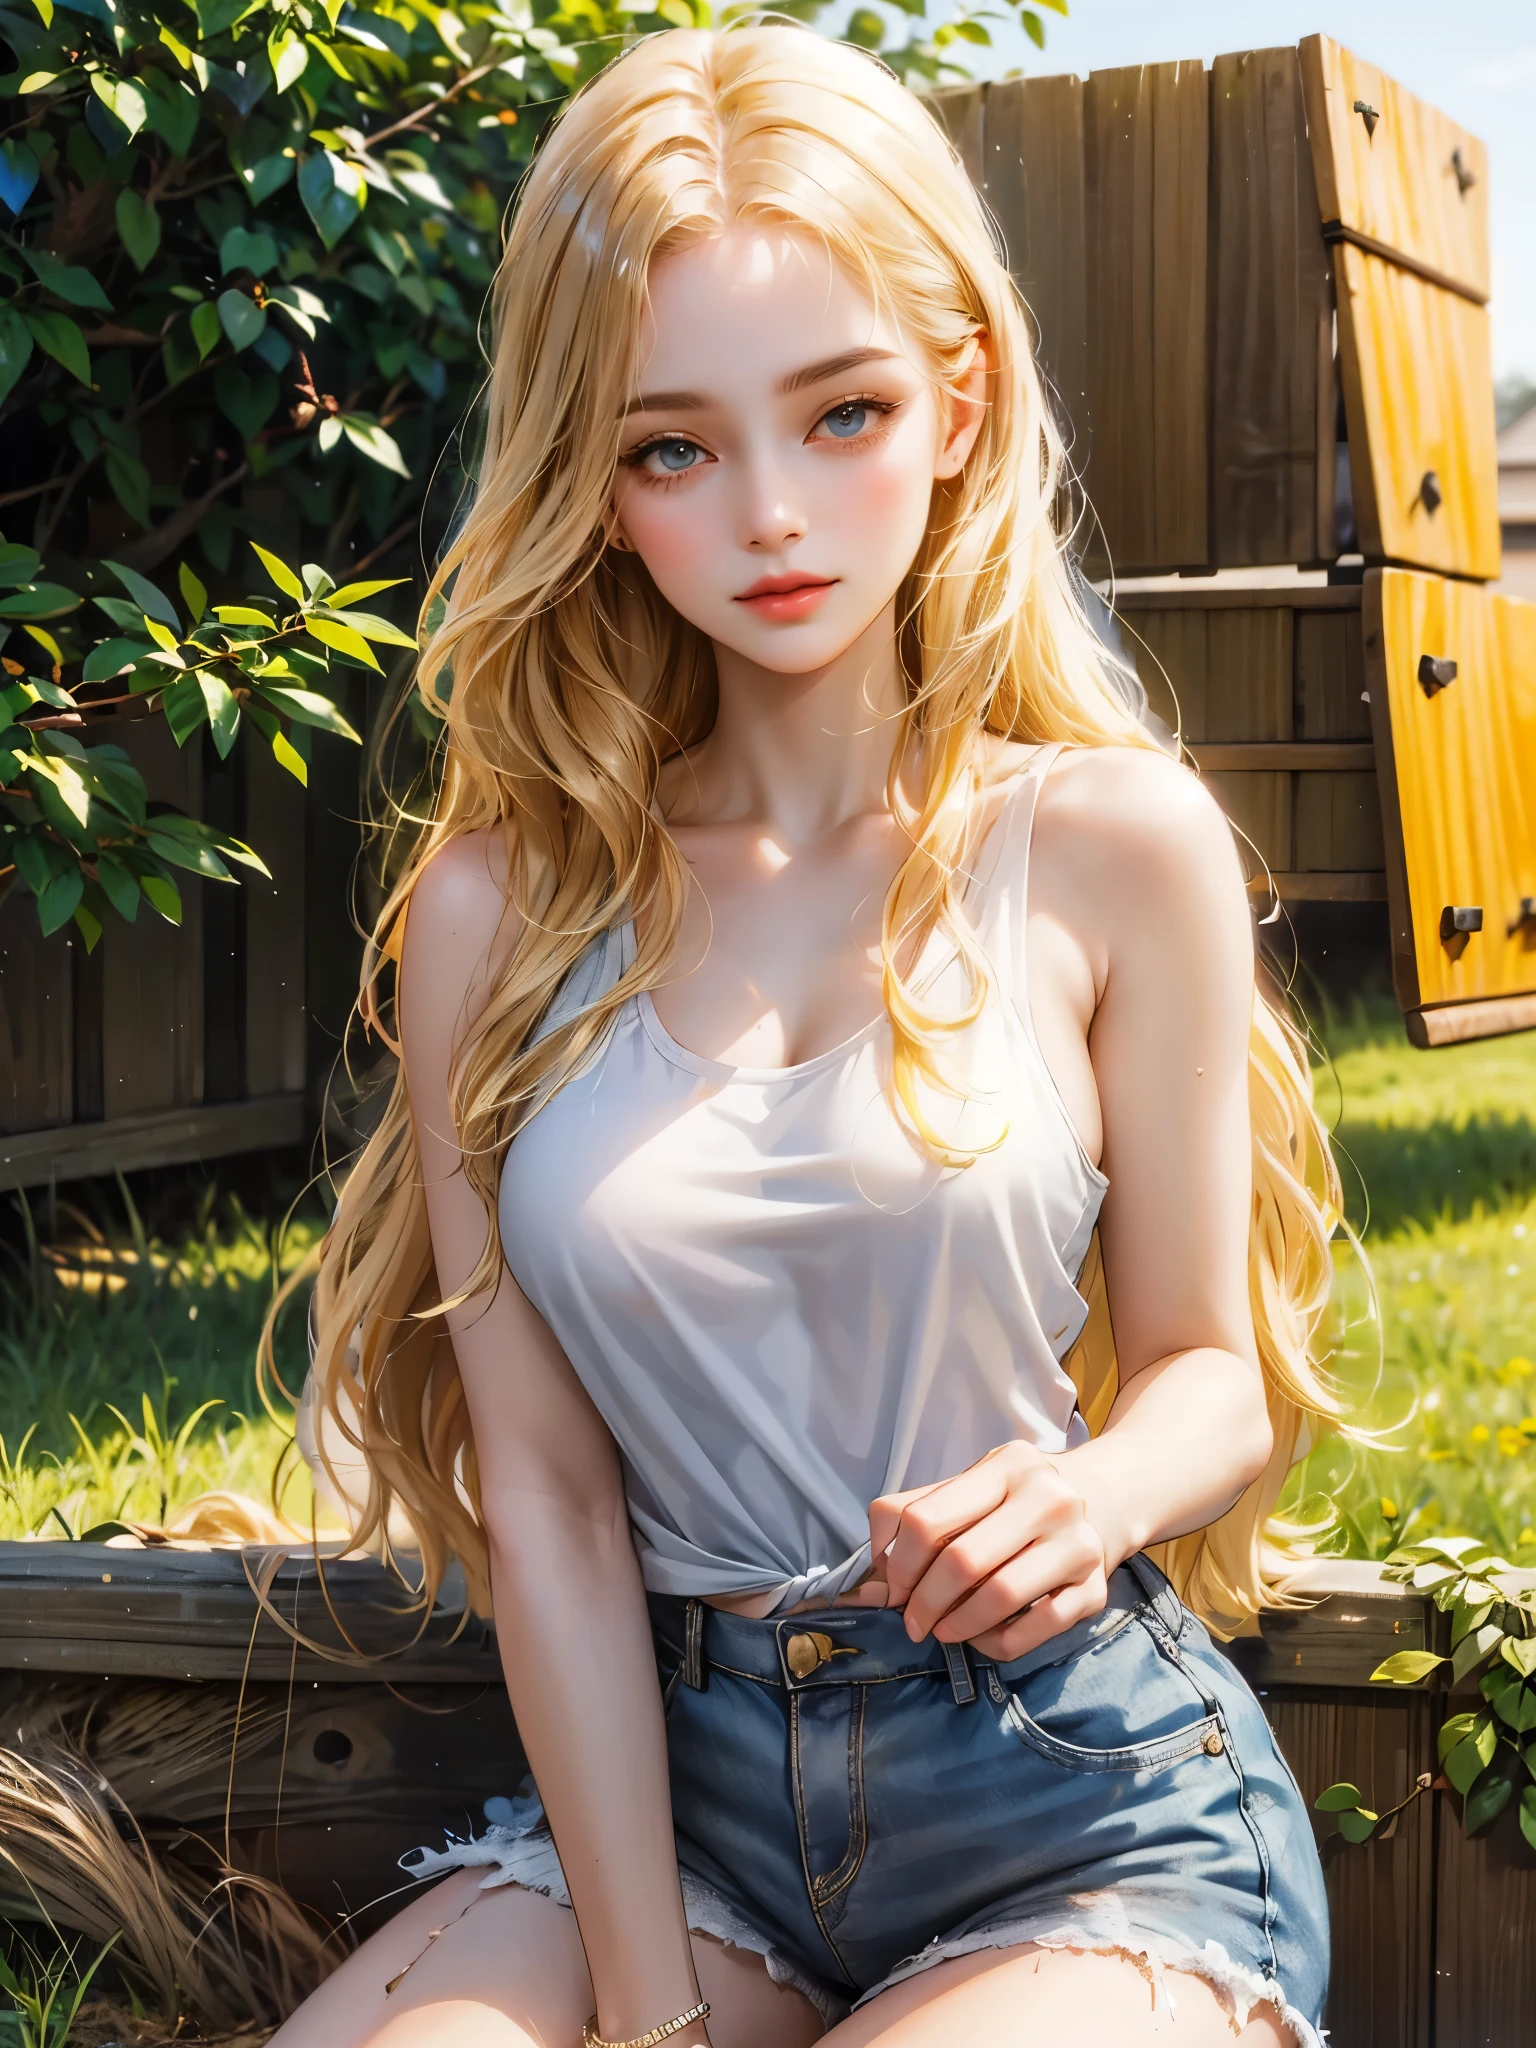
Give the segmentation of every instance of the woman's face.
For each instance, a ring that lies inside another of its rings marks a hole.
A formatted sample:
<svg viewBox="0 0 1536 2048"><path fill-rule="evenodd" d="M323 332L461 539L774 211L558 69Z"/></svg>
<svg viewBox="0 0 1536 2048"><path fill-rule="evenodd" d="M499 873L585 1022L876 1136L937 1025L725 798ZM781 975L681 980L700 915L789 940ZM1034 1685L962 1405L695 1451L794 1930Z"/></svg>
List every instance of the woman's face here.
<svg viewBox="0 0 1536 2048"><path fill-rule="evenodd" d="M714 642L769 671L800 675L835 661L888 607L923 542L934 482L959 470L980 426L983 365L978 358L959 401L934 388L892 321L814 239L774 228L740 227L664 258L652 269L639 389L624 423L614 500L620 541L638 553L665 599Z"/></svg>

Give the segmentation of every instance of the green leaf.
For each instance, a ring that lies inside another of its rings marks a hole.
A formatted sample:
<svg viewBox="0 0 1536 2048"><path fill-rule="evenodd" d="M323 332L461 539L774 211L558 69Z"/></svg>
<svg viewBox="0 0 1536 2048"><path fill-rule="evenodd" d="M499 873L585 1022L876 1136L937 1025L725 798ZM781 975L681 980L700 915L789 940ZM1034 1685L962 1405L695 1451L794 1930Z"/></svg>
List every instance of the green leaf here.
<svg viewBox="0 0 1536 2048"><path fill-rule="evenodd" d="M1497 1624L1489 1623L1465 1636L1455 1649L1452 1660L1452 1677L1454 1683L1466 1676L1504 1641L1504 1632Z"/></svg>
<svg viewBox="0 0 1536 2048"><path fill-rule="evenodd" d="M272 33L268 41L268 54L273 70L276 90L280 93L285 92L301 78L309 62L309 52L302 37L286 29Z"/></svg>
<svg viewBox="0 0 1536 2048"><path fill-rule="evenodd" d="M157 875L140 877L139 886L144 897L167 921L179 927L182 921L182 903L179 889L171 879Z"/></svg>
<svg viewBox="0 0 1536 2048"><path fill-rule="evenodd" d="M1468 1635L1480 1628L1488 1621L1494 1605L1493 1601L1483 1601L1476 1604L1461 1600L1456 1603L1453 1617L1452 1638L1453 1648Z"/></svg>
<svg viewBox="0 0 1536 2048"><path fill-rule="evenodd" d="M1444 1657L1425 1651L1402 1651L1385 1660L1371 1674L1371 1681L1403 1685L1420 1683L1435 1667L1447 1661Z"/></svg>
<svg viewBox="0 0 1536 2048"><path fill-rule="evenodd" d="M408 479L410 474L397 443L382 425L352 416L342 416L341 421L342 430L349 442L370 459L382 467Z"/></svg>
<svg viewBox="0 0 1536 2048"><path fill-rule="evenodd" d="M137 879L118 856L105 850L97 856L97 877L104 894L118 914L130 923L135 922L140 895Z"/></svg>
<svg viewBox="0 0 1536 2048"><path fill-rule="evenodd" d="M213 301L206 301L194 309L190 317L191 332L198 348L200 360L205 359L218 341L222 328L218 307Z"/></svg>
<svg viewBox="0 0 1536 2048"><path fill-rule="evenodd" d="M302 585L295 573L278 558L252 541L252 547L275 586L285 595L301 605L305 600L305 593Z"/></svg>
<svg viewBox="0 0 1536 2048"><path fill-rule="evenodd" d="M267 315L247 294L232 288L222 292L217 299L218 317L224 332L237 353L253 345L265 330Z"/></svg>
<svg viewBox="0 0 1536 2048"><path fill-rule="evenodd" d="M50 936L72 918L83 894L84 882L78 867L72 867L63 873L55 875L37 897L37 911L43 936Z"/></svg>
<svg viewBox="0 0 1536 2048"><path fill-rule="evenodd" d="M355 611L339 615L332 599L323 606L317 606L312 616L329 619L350 627L366 639L384 644L413 649L417 646L416 639L388 621L374 615Z"/></svg>
<svg viewBox="0 0 1536 2048"><path fill-rule="evenodd" d="M33 619L41 620L63 616L79 608L83 600L65 586L51 583L41 583L27 586L0 600L0 618Z"/></svg>
<svg viewBox="0 0 1536 2048"><path fill-rule="evenodd" d="M0 587L11 588L30 583L36 576L41 565L41 558L37 551L21 544L0 542Z"/></svg>
<svg viewBox="0 0 1536 2048"><path fill-rule="evenodd" d="M109 444L105 448L104 465L109 485L118 502L133 520L141 527L148 527L150 515L149 503L150 481L148 470L140 458Z"/></svg>
<svg viewBox="0 0 1536 2048"><path fill-rule="evenodd" d="M1437 1738L1438 1755L1442 1763L1450 1751L1471 1732L1480 1717L1476 1712L1465 1712L1447 1718L1440 1727Z"/></svg>
<svg viewBox="0 0 1536 2048"><path fill-rule="evenodd" d="M123 245L135 267L143 274L157 252L161 241L161 225L156 208L145 197L129 187L125 187L118 195L115 205L115 220Z"/></svg>
<svg viewBox="0 0 1536 2048"><path fill-rule="evenodd" d="M1470 1836L1476 1834L1491 1823L1509 1802L1513 1791L1512 1781L1501 1772L1489 1772L1466 1796L1463 1815L1465 1831Z"/></svg>
<svg viewBox="0 0 1536 2048"><path fill-rule="evenodd" d="M263 230L253 232L237 225L224 234L219 245L221 272L226 275L233 271L248 270L260 278L277 266L278 250L274 238Z"/></svg>
<svg viewBox="0 0 1536 2048"><path fill-rule="evenodd" d="M222 625L245 625L265 628L270 631L277 631L276 621L264 613L246 606L219 606L214 608L214 615Z"/></svg>
<svg viewBox="0 0 1536 2048"><path fill-rule="evenodd" d="M150 129L165 140L173 156L185 158L195 137L201 110L197 99L185 83L152 68L140 73L138 82L146 98L148 109L147 121ZM162 25L161 40L165 41L166 31Z"/></svg>
<svg viewBox="0 0 1536 2048"><path fill-rule="evenodd" d="M32 353L33 341L30 331L18 312L12 306L0 307L0 402L6 397L19 379Z"/></svg>
<svg viewBox="0 0 1536 2048"><path fill-rule="evenodd" d="M1500 1646L1501 1657L1514 1671L1527 1678L1536 1675L1536 1637L1529 1637L1518 1641L1506 1636Z"/></svg>
<svg viewBox="0 0 1536 2048"><path fill-rule="evenodd" d="M1519 1824L1523 1835L1529 1847L1536 1849L1536 1786L1527 1786L1522 1793L1519 1811Z"/></svg>
<svg viewBox="0 0 1536 2048"><path fill-rule="evenodd" d="M1369 1838L1379 1821L1379 1814L1362 1807L1355 1810L1342 1812L1339 1817L1339 1832L1351 1843L1361 1843Z"/></svg>
<svg viewBox="0 0 1536 2048"><path fill-rule="evenodd" d="M274 760L296 778L303 785L307 787L307 764L280 729L272 735L271 746Z"/></svg>
<svg viewBox="0 0 1536 2048"><path fill-rule="evenodd" d="M1348 1782L1340 1782L1326 1788L1317 1798L1314 1803L1315 1810L1323 1812L1342 1812L1359 1808L1363 1802L1363 1796L1358 1787Z"/></svg>
<svg viewBox="0 0 1536 2048"><path fill-rule="evenodd" d="M350 584L332 592L327 599L327 607L333 611L342 609L392 587L396 587L410 579L394 578Z"/></svg>
<svg viewBox="0 0 1536 2048"><path fill-rule="evenodd" d="M305 156L301 163L298 178L300 196L326 249L334 248L361 212L365 187L361 173L328 150Z"/></svg>
<svg viewBox="0 0 1536 2048"><path fill-rule="evenodd" d="M150 113L145 93L135 81L110 77L99 71L90 74L90 84L97 97L126 129L130 140L145 124Z"/></svg>
<svg viewBox="0 0 1536 2048"><path fill-rule="evenodd" d="M205 586L184 561L178 568L178 585L188 610L188 617L195 623L208 611L208 596Z"/></svg>
<svg viewBox="0 0 1536 2048"><path fill-rule="evenodd" d="M45 251L26 250L26 259L43 288L73 305L94 310L112 312L112 303L99 283L86 268L67 265Z"/></svg>
<svg viewBox="0 0 1536 2048"><path fill-rule="evenodd" d="M1038 49L1044 50L1046 43L1045 27L1038 15L1028 9L1020 9L1020 21L1025 33Z"/></svg>
<svg viewBox="0 0 1536 2048"><path fill-rule="evenodd" d="M180 634L180 621L172 603L152 581L135 571L110 560L104 560L103 564L126 588L142 613L149 618L156 619L176 633Z"/></svg>
<svg viewBox="0 0 1536 2048"><path fill-rule="evenodd" d="M207 709L209 724L216 749L221 759L227 758L236 740L240 722L240 706L227 684L215 675L203 671L198 678Z"/></svg>
<svg viewBox="0 0 1536 2048"><path fill-rule="evenodd" d="M161 706L167 724L178 747L183 746L192 733L204 723L207 716L207 706L197 678L188 676L171 683L163 692Z"/></svg>
<svg viewBox="0 0 1536 2048"><path fill-rule="evenodd" d="M1473 1729L1452 1747L1444 1759L1445 1774L1457 1791L1465 1795L1476 1780L1491 1762L1497 1747L1497 1732L1491 1715L1478 1716Z"/></svg>
<svg viewBox="0 0 1536 2048"><path fill-rule="evenodd" d="M82 902L77 905L73 913L74 922L81 933L85 943L87 955L93 953L96 945L100 939L103 928L100 919Z"/></svg>
<svg viewBox="0 0 1536 2048"><path fill-rule="evenodd" d="M306 630L313 638L366 667L379 671L380 665L364 637L351 627L320 617L311 616L306 621Z"/></svg>
<svg viewBox="0 0 1536 2048"><path fill-rule="evenodd" d="M317 693L263 682L259 685L262 695L277 709L287 714L299 723L328 731L359 744L359 736L331 700Z"/></svg>
<svg viewBox="0 0 1536 2048"><path fill-rule="evenodd" d="M79 326L65 314L51 309L34 309L23 312L22 317L34 341L82 384L91 386L91 370L88 350Z"/></svg>
<svg viewBox="0 0 1536 2048"><path fill-rule="evenodd" d="M271 417L278 403L280 388L277 377L268 369L249 374L237 363L227 360L215 371L214 390L219 407L238 429L244 442L253 441Z"/></svg>

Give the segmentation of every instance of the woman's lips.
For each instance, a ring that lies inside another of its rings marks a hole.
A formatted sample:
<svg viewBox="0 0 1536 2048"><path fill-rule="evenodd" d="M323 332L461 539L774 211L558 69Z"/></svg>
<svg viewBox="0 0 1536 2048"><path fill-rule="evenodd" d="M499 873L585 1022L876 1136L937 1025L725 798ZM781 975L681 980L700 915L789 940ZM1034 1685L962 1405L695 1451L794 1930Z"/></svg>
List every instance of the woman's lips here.
<svg viewBox="0 0 1536 2048"><path fill-rule="evenodd" d="M764 578L733 600L761 618L776 622L796 621L813 614L838 579L824 579L787 575Z"/></svg>

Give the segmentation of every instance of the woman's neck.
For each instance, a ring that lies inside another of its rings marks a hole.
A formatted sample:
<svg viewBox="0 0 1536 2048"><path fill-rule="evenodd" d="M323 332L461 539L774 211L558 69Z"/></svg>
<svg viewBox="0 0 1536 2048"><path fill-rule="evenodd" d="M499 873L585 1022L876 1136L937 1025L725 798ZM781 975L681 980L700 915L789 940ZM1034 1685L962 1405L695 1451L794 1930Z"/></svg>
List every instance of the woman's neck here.
<svg viewBox="0 0 1536 2048"><path fill-rule="evenodd" d="M852 818L887 808L887 782L907 697L897 655L893 602L837 660L822 669L791 675L760 667L717 643L718 715L709 737L682 763L674 764L663 785L669 821L679 825L759 822L783 845L810 845L822 840Z"/></svg>

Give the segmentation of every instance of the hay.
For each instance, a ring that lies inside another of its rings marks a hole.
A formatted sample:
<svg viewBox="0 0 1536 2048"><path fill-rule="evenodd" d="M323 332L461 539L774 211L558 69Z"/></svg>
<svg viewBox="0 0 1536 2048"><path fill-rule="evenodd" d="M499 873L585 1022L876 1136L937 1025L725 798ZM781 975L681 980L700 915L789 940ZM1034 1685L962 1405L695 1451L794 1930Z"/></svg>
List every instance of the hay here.
<svg viewBox="0 0 1536 2048"><path fill-rule="evenodd" d="M180 1830L157 1851L137 1816L152 1816L170 1787L228 1762L235 1729L235 1703L223 1697L146 1685L103 1695L98 1688L64 1685L11 1709L0 1748L0 1914L15 1921L49 1921L61 1932L102 1943L118 1935L113 1964L168 2020L187 2013L202 2028L253 2044L266 2037L257 2030L286 2017L340 1959L338 1950L278 1886L233 1867L213 1845ZM247 1707L241 1715L242 1736L272 1716Z"/></svg>

